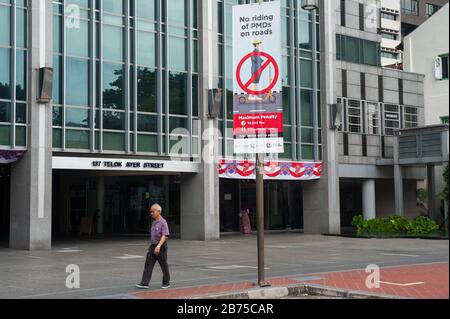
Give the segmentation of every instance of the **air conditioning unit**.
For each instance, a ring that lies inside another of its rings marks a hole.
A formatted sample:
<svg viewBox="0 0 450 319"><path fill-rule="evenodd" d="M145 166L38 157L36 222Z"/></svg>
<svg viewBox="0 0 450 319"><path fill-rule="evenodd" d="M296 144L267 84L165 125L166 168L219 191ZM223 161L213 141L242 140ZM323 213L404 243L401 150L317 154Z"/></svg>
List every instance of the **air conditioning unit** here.
<svg viewBox="0 0 450 319"><path fill-rule="evenodd" d="M436 57L434 61L435 74L435 78L438 80L442 80L443 78L442 60L442 58L440 57Z"/></svg>

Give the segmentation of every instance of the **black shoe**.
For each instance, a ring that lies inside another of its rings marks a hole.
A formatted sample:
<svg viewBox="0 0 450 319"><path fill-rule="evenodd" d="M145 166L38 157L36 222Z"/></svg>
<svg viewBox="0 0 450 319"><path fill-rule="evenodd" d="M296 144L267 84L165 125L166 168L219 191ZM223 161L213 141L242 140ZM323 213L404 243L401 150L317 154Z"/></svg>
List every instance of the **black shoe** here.
<svg viewBox="0 0 450 319"><path fill-rule="evenodd" d="M140 289L149 289L149 285L148 285L141 283L140 284L136 284L136 287Z"/></svg>
<svg viewBox="0 0 450 319"><path fill-rule="evenodd" d="M170 284L163 284L161 287L161 289L167 289L171 288Z"/></svg>

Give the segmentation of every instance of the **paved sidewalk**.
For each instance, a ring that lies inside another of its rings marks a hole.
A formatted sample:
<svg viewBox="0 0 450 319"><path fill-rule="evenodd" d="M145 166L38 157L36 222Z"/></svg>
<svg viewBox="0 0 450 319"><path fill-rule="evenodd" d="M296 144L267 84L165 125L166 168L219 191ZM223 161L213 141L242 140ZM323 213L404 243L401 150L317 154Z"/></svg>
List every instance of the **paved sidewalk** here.
<svg viewBox="0 0 450 319"><path fill-rule="evenodd" d="M102 298L136 298L138 293L150 293L144 297L177 298L205 293L220 294L226 292L252 288L257 279L257 245L256 236L237 236L224 236L220 241L202 242L171 239L169 245L169 263L173 288L168 291L161 291L162 274L160 268L156 265L149 291L139 291L134 286L141 278L148 246L148 237L122 237L62 240L56 241L50 251L19 251L0 248L0 298L57 299ZM265 256L266 278L275 286L308 284L337 286L361 289L365 281L361 277L368 265L375 264L382 268L381 281L402 284L425 282L425 285L405 286L409 289L419 289L418 294L401 293L403 297L418 296L428 297L430 293L423 290L432 282L431 291L435 297L448 296L449 240L393 239L359 239L290 233L279 234L266 234ZM442 265L446 265L444 269L437 267L415 272L402 270L411 277L391 277L389 269L417 265ZM68 265L79 266L80 286L74 289L67 287ZM346 280L340 280L339 273L345 274ZM380 291L390 288L381 283ZM439 289L439 282L446 286Z"/></svg>
<svg viewBox="0 0 450 319"><path fill-rule="evenodd" d="M353 291L365 292L370 294L385 295L403 299L407 298L420 299L449 299L449 263L442 263L440 264L418 265L399 267L394 267L381 269L379 287L371 289L366 286L366 279L369 274L364 271L353 271L326 273L303 275L299 278L295 277L279 278L268 279L272 287L282 287L303 284L310 284ZM214 285L208 285L186 288L133 293L133 297L145 299L185 299L206 297L220 294L220 295L237 293L257 288L254 283L248 282Z"/></svg>

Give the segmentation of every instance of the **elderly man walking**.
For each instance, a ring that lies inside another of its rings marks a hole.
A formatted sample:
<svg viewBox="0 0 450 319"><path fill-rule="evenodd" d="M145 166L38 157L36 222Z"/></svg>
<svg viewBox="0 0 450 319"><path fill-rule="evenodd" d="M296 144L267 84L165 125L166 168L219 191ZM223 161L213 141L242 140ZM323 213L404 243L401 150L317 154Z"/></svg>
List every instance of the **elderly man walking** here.
<svg viewBox="0 0 450 319"><path fill-rule="evenodd" d="M157 260L160 265L163 273L163 280L161 288L166 289L170 288L170 275L167 260L167 241L170 234L167 222L161 215L162 209L160 205L154 204L150 209L150 214L153 220L151 227L151 244L148 251L143 274L141 282L135 286L138 288L143 289L149 289L149 284L151 280L153 269Z"/></svg>

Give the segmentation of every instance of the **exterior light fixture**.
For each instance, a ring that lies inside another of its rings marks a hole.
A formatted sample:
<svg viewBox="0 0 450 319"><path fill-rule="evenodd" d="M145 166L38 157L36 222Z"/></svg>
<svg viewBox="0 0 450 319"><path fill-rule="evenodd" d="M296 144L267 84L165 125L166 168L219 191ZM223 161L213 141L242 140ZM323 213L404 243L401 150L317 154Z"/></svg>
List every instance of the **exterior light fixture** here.
<svg viewBox="0 0 450 319"><path fill-rule="evenodd" d="M318 0L301 0L301 6L303 10L312 11L317 10L318 8Z"/></svg>
<svg viewBox="0 0 450 319"><path fill-rule="evenodd" d="M218 89L209 90L208 99L208 117L211 118L215 118L219 117L222 106L222 89L220 88L216 88Z"/></svg>
<svg viewBox="0 0 450 319"><path fill-rule="evenodd" d="M341 128L342 122L342 113L343 107L342 103L338 103L336 104L332 104L331 107L331 118L330 129L337 129Z"/></svg>
<svg viewBox="0 0 450 319"><path fill-rule="evenodd" d="M38 90L37 103L42 104L46 104L50 102L52 98L53 76L53 68L48 67L44 67L39 69L38 70Z"/></svg>

